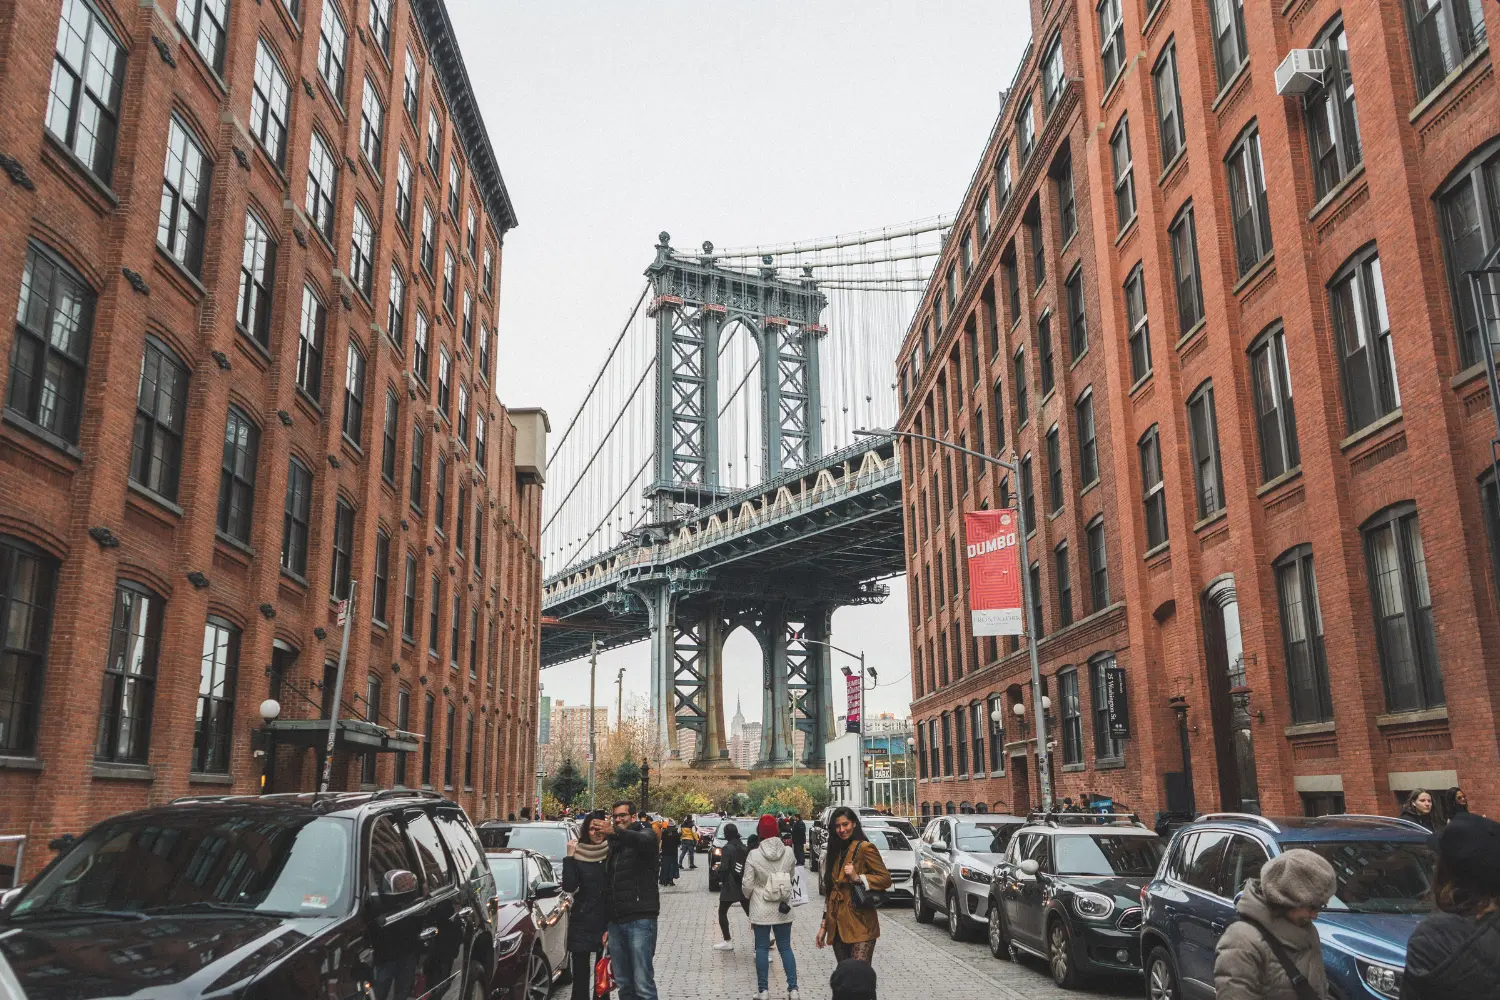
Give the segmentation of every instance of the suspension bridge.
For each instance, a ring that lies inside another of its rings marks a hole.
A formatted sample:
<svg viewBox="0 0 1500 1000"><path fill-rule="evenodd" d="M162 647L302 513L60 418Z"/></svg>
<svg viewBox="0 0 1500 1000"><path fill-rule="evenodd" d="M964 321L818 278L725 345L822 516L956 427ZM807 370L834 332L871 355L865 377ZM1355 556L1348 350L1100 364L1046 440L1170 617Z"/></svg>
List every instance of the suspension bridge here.
<svg viewBox="0 0 1500 1000"><path fill-rule="evenodd" d="M679 252L662 232L641 290L602 365L548 457L543 533L544 593L543 668L639 641L650 644L651 712L663 745L677 758L679 728L697 733L694 767L729 766L722 687L723 642L742 626L757 639L763 658L763 730L758 767L790 766L797 732L803 732L802 766L822 767L824 742L836 735L829 645L834 609L880 601L889 594L883 580L904 571L899 454L890 437L855 436L859 429L888 426L896 419L895 358L952 219L936 218L836 237L759 247Z"/></svg>

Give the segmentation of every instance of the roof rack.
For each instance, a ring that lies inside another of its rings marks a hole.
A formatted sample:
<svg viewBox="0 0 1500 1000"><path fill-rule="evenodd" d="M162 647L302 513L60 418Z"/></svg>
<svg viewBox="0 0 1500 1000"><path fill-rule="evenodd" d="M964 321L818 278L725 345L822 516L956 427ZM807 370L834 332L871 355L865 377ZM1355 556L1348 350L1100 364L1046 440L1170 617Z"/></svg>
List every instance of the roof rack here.
<svg viewBox="0 0 1500 1000"><path fill-rule="evenodd" d="M1054 810L1052 811L1032 811L1027 818L1028 823L1041 823L1052 827L1069 826L1107 826L1121 821L1145 828L1137 813L1069 812Z"/></svg>
<svg viewBox="0 0 1500 1000"><path fill-rule="evenodd" d="M1199 820L1217 820L1232 819L1252 822L1274 833L1282 833L1282 829L1274 822L1268 818L1260 815L1241 812L1216 812L1201 814L1195 818Z"/></svg>
<svg viewBox="0 0 1500 1000"><path fill-rule="evenodd" d="M230 794L210 794L198 795L190 795L182 796L172 799L169 804L189 804L193 803L221 801L241 797Z"/></svg>
<svg viewBox="0 0 1500 1000"><path fill-rule="evenodd" d="M389 788L377 791L372 795L370 801L372 802L395 798L445 799L443 794L432 790L397 788Z"/></svg>
<svg viewBox="0 0 1500 1000"><path fill-rule="evenodd" d="M1427 833L1433 832L1411 819L1404 817L1394 817L1377 814L1341 813L1339 814L1328 814L1332 817L1372 819L1400 823Z"/></svg>

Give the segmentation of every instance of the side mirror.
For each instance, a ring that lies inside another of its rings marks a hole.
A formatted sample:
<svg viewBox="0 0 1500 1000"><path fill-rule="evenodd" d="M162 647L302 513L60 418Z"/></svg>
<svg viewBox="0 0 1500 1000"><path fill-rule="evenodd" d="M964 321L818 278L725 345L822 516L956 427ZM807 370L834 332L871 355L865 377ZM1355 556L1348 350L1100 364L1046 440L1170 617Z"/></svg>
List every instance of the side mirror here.
<svg viewBox="0 0 1500 1000"><path fill-rule="evenodd" d="M555 882L540 882L535 885L532 892L533 898L537 900L555 898L561 895L561 887L559 883Z"/></svg>
<svg viewBox="0 0 1500 1000"><path fill-rule="evenodd" d="M379 900L382 906L388 909L396 909L415 900L419 891L418 877L412 872L402 869L395 869L386 872L380 881Z"/></svg>
<svg viewBox="0 0 1500 1000"><path fill-rule="evenodd" d="M948 845L939 841L931 844L931 849L934 853L947 854L951 853Z"/></svg>
<svg viewBox="0 0 1500 1000"><path fill-rule="evenodd" d="M1028 858L1021 861L1017 867L1018 873L1023 879L1030 880L1035 878L1040 869L1039 862L1034 859Z"/></svg>

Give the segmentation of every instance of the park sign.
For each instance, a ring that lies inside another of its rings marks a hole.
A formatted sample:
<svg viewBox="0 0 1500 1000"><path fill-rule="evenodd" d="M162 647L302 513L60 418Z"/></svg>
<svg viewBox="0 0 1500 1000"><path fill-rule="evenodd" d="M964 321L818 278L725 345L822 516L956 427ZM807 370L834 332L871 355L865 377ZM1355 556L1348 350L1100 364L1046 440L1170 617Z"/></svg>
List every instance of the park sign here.
<svg viewBox="0 0 1500 1000"><path fill-rule="evenodd" d="M1019 518L1014 508L965 512L972 634L976 636L1024 635L1022 587L1017 544Z"/></svg>

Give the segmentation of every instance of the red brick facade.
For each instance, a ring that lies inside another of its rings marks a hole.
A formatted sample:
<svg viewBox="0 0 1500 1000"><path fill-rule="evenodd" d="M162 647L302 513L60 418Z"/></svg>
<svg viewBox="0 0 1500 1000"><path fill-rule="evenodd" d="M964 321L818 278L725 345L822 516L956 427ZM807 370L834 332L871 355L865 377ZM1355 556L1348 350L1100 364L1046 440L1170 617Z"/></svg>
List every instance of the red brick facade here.
<svg viewBox="0 0 1500 1000"><path fill-rule="evenodd" d="M1143 813L1168 808L1168 782L1180 791L1187 742L1195 808L1392 813L1411 788L1462 785L1480 810L1500 799L1500 641L1489 476L1493 419L1475 321L1456 311L1470 286L1450 280L1500 239L1500 105L1481 17L1500 27L1495 4L1445 3L1429 22L1409 23L1402 4L1308 0L1256 5L1184 0L1104 0L1100 5L1035 2L1033 38L901 355L902 428L1034 456L1038 522L1029 557L1040 564L1044 630L1038 649L1053 705L1049 722L1057 797L1099 792ZM1030 703L1027 655L966 637L967 604L938 573L963 539L957 509L998 505L994 471L949 503L946 457L914 445L904 453L912 602L913 716L930 751L917 799L927 808L1008 810L1037 802L1034 755L1023 773L1011 701ZM969 740L976 698L1004 701L1006 776L933 766L930 734L963 710ZM1094 676L1084 665L1102 652L1124 669L1131 727L1121 758L1101 757L1091 716ZM1276 94L1275 70L1290 50L1322 47L1331 66L1306 98ZM1091 385L1101 484L1083 485L1075 400ZM1086 523L1102 512L1110 603L1100 611L1091 600ZM1081 264L1088 350L1074 358L1064 280ZM1062 236L1057 175L1069 155L1080 229L1071 244ZM1044 122L1046 52L1060 32L1065 90ZM1028 98L1037 108L1039 144L1024 167L1017 156L1017 116ZM986 197L993 229L967 282L961 258ZM1040 319L1050 307L1056 389L1048 396L1039 384ZM1055 422L1061 439L1062 503L1054 514L1044 437ZM1068 542L1073 625L1063 625L1055 547ZM1024 348L1031 419L1017 424L1013 354ZM1071 739L1063 676L1076 665L1082 739ZM996 218L996 156L1009 149L1014 190ZM1033 205L1040 213L1045 281L1033 282ZM1009 313L1007 257L1018 260L1021 316ZM985 336L992 301L1001 304L999 352ZM937 650L945 633L958 638L947 677ZM1141 447L1159 441L1161 490ZM1148 336L1150 363L1132 356L1132 332ZM977 371L965 335L972 325L984 346ZM991 417L997 385L1004 400L1004 438ZM1148 524L1148 503L1165 522L1165 541ZM1126 302L1139 275L1143 316ZM1031 780L1029 798L1018 801L1018 774ZM956 260L957 296L944 286ZM1181 108L1171 99L1173 60Z"/></svg>
<svg viewBox="0 0 1500 1000"><path fill-rule="evenodd" d="M545 418L531 410L511 415L492 392L501 241L515 220L444 10L436 0L338 0L344 39L320 0L130 2L46 0L0 6L0 146L6 177L0 179L0 314L23 317L0 330L9 366L0 448L0 596L12 625L0 678L0 832L29 836L28 869L46 862L45 842L116 812L194 794L256 791L268 762L260 752L260 702L275 692L285 721L320 717L325 663L339 657L334 591L359 583L340 713L430 738L433 785L442 789L445 747L455 747L451 794L478 819L518 811L533 798L540 593L538 477L517 469L517 434ZM73 290L87 304L72 354L53 343L41 376L34 331L67 316L51 289ZM316 788L317 752L277 743L269 784L275 789ZM363 756L337 753L333 788L368 782ZM421 262L424 202L432 207L435 259L429 271ZM275 247L264 266L243 251L256 226ZM374 754L375 785L396 781L396 754ZM67 84L84 48L97 54L82 89ZM444 521L439 525L434 490L440 456L447 467ZM87 140L116 118L113 156ZM308 192L320 169L334 180L325 206ZM444 305L445 249L454 255L452 307ZM428 168L429 115L436 115L438 171ZM231 681L201 697L200 679L216 670ZM437 599L438 649L429 653L429 609ZM404 303L391 309L393 267L404 280ZM417 342L419 315L428 319L425 374ZM411 621L406 619L408 555L415 563ZM288 479L299 465L311 485L288 492ZM56 388L56 395L28 393L34 375ZM419 784L421 754L410 755L407 783ZM434 729L423 723L425 695L435 698ZM113 59L118 92L99 82ZM449 156L460 180L450 210ZM207 172L178 164L201 151ZM333 155L313 164L315 143ZM413 484L418 439L422 480Z"/></svg>

